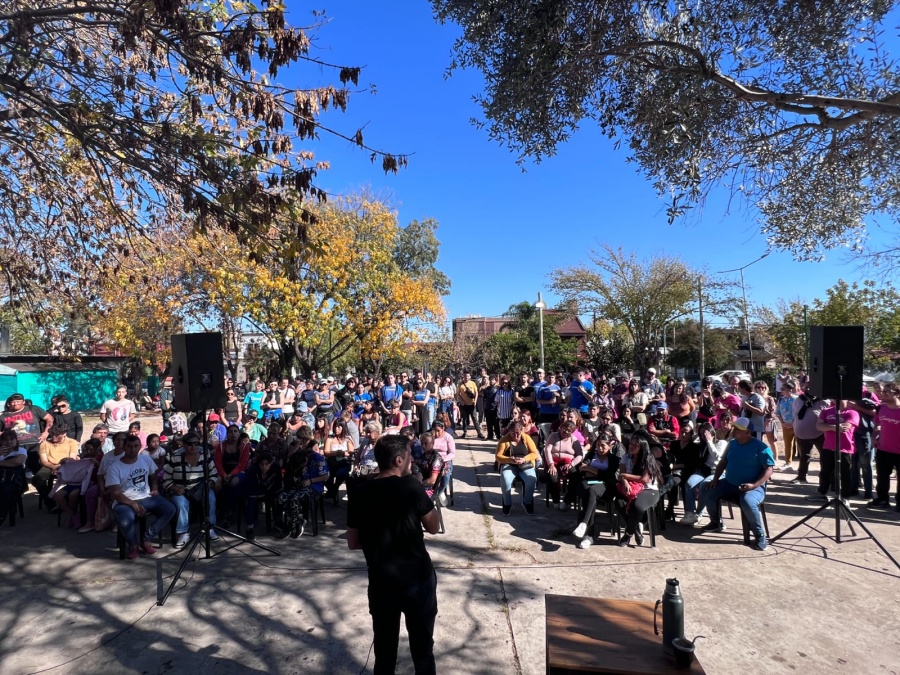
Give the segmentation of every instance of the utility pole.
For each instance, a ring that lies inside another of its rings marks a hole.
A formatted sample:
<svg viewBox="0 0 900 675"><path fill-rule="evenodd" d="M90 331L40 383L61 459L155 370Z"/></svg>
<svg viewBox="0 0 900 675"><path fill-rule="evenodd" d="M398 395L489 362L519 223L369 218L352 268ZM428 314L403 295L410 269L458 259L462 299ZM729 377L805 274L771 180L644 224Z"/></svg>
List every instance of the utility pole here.
<svg viewBox="0 0 900 675"><path fill-rule="evenodd" d="M702 289L702 279L698 279L699 318L700 345L699 346L700 361L699 365L700 371L699 376L702 381L705 373L705 349L704 326L703 310Z"/></svg>

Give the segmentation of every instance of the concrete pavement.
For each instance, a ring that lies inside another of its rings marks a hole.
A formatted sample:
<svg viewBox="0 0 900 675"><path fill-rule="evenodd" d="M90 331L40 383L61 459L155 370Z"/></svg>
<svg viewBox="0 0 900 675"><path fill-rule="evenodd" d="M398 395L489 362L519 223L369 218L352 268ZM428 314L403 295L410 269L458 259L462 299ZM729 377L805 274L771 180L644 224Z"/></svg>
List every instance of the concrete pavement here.
<svg viewBox="0 0 900 675"><path fill-rule="evenodd" d="M439 673L538 673L544 670L544 593L650 600L660 597L667 577L677 576L683 585L687 636L704 635L697 653L708 673L898 673L900 669L900 573L867 538L836 544L823 535L834 532L833 517L819 521L820 534L805 527L761 553L742 546L739 515L722 534L705 534L670 522L654 548L617 547L607 531L591 549L576 549L573 513L546 509L540 497L534 517L526 516L517 499L510 517L500 515L499 478L493 471L493 447L486 442L460 442L455 471L456 503L443 511L448 533L428 538L428 547L438 571L439 609L435 639ZM6 675L30 673L371 673L371 632L366 600L366 573L361 553L349 551L343 539L346 509L329 507L320 536L275 542L279 557L246 545L190 564L178 589L163 608L155 605L156 597L185 556L168 545L154 557L119 562L112 533L79 534L56 526L56 517L37 511L36 497L26 495L26 517L14 528L0 528L0 671ZM815 489L786 483L793 474L776 474L767 499L770 531L774 535L816 507L803 499ZM900 558L900 513L855 510L894 555ZM407 643L401 642L399 673L412 673ZM214 545L214 552L228 548L224 541ZM598 527L606 527L606 518L598 514Z"/></svg>

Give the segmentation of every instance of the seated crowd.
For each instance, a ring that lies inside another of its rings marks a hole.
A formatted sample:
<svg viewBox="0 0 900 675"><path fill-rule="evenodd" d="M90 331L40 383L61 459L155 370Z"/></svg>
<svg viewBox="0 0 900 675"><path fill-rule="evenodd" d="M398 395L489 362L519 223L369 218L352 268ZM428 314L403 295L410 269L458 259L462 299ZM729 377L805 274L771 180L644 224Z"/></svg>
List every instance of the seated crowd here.
<svg viewBox="0 0 900 675"><path fill-rule="evenodd" d="M821 457L818 492L811 499L826 499L834 478L837 427L841 435L841 497L865 495L873 508L888 506L891 473L900 470L900 388L892 384L862 394L856 401L820 401L786 370L777 377L772 395L766 382L702 380L697 392L673 377L663 384L653 368L640 378L630 372L608 377L576 368L571 374L538 372L520 375L517 385L505 374L434 378L428 373L388 374L383 381L351 376L342 385L333 378L257 381L243 398L226 380L227 405L191 419L164 407L164 435L144 435L132 415L98 424L82 445L56 407L48 414L16 394L8 399L0 437L0 523L13 511L29 478L50 510L65 512L69 526L82 533L116 527L128 542L128 558L155 551L152 542L174 517L175 547L187 545L191 513L209 500L211 521L226 530L243 520L248 538L254 539L261 503L274 518L275 537L300 537L320 499L339 504L342 484L348 494L378 472L373 447L381 435L405 435L412 451L414 473L437 504L448 504L457 440L469 436L495 441L504 515L512 514L514 485L521 481L523 510L532 515L539 477L547 483L547 500L558 510L576 509L575 535L581 548L592 546L595 512L602 502L622 516L625 527L618 544L643 543L642 519L652 509L673 520L677 502L685 507L680 523L692 527L708 515L706 530L723 530L718 500L735 501L745 514L759 550L767 547L759 509L772 471L795 472L793 483L806 483L812 449ZM140 534L136 522L148 512L157 516ZM37 428L22 424L26 407ZM779 460L778 431L784 459Z"/></svg>

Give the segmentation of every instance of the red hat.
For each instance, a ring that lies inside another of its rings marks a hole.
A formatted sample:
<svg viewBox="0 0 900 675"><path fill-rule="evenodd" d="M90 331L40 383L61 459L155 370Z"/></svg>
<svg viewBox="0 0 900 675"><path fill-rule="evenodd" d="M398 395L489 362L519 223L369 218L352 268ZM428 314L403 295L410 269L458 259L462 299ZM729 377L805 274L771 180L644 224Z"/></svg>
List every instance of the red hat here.
<svg viewBox="0 0 900 675"><path fill-rule="evenodd" d="M212 422L213 421L219 421L221 420L220 416L216 413L211 413L208 418L208 421Z"/></svg>

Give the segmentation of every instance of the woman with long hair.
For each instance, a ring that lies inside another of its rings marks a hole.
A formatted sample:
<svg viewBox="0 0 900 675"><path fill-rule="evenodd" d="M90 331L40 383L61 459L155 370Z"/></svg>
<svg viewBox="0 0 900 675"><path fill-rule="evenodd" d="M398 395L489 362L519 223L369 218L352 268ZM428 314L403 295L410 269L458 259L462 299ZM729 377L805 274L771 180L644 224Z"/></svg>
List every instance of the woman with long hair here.
<svg viewBox="0 0 900 675"><path fill-rule="evenodd" d="M593 524L598 502L606 494L614 489L620 461L618 456L611 452L613 439L609 434L601 432L579 467L577 489L580 500L584 505L579 516L579 522L573 533L580 541L578 547L584 550L593 544L592 536L585 536Z"/></svg>
<svg viewBox="0 0 900 675"><path fill-rule="evenodd" d="M326 495L331 497L334 504L338 504L338 495L341 484L345 482L350 473L352 466L351 458L355 449L354 444L345 421L338 416L332 424L332 435L326 439L323 452L329 468L329 478L325 485Z"/></svg>
<svg viewBox="0 0 900 675"><path fill-rule="evenodd" d="M329 437L329 419L327 415L317 415L313 430L313 439L315 442L319 451L323 449L327 440Z"/></svg>
<svg viewBox="0 0 900 675"><path fill-rule="evenodd" d="M669 394L666 399L670 415L676 418L682 425L691 419L691 414L695 408L694 399L683 380L678 381L674 381Z"/></svg>
<svg viewBox="0 0 900 675"><path fill-rule="evenodd" d="M618 501L619 510L627 515L625 532L618 542L619 546L628 546L633 535L638 546L643 544L643 535L638 528L645 512L655 506L660 496L659 487L662 482L661 470L657 461L653 456L648 440L639 434L634 434L630 441L627 454L622 458L619 474L617 488L620 494Z"/></svg>

